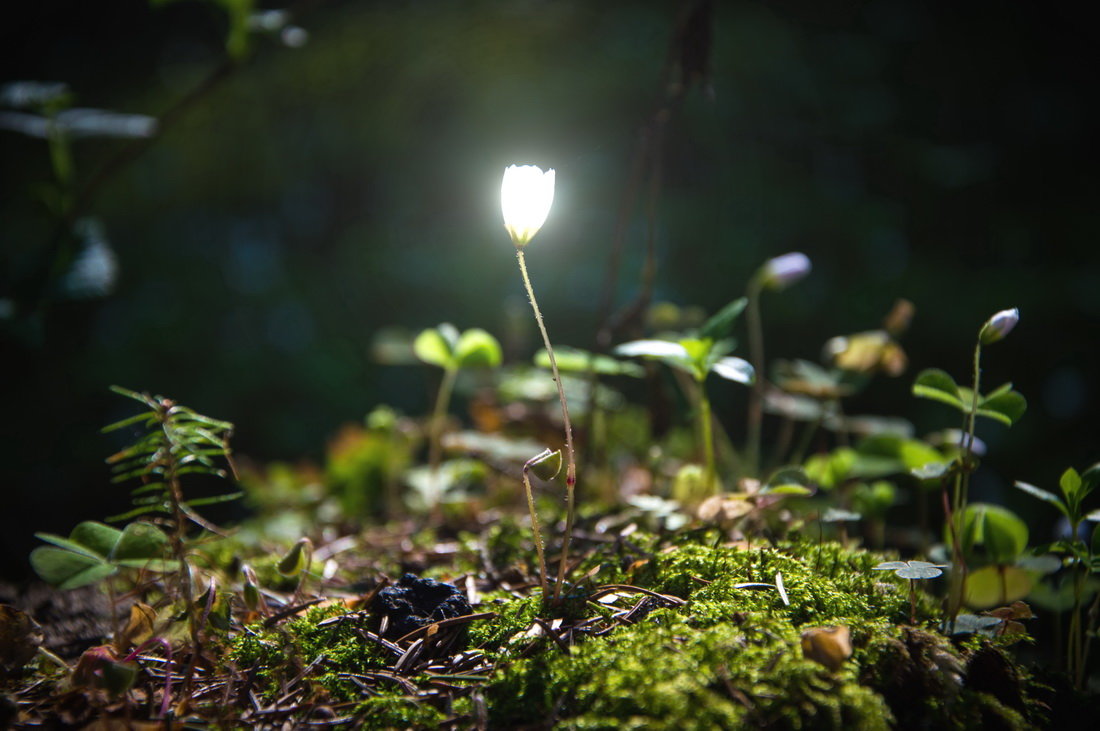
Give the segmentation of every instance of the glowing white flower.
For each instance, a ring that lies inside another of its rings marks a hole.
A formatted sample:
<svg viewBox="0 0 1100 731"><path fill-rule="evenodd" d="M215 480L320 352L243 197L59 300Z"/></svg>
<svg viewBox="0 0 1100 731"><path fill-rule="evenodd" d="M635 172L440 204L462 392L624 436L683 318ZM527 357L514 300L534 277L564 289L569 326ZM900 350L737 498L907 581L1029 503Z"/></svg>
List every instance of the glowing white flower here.
<svg viewBox="0 0 1100 731"><path fill-rule="evenodd" d="M986 322L981 331L980 338L982 344L987 345L999 341L1009 334L1019 321L1019 308L1013 308L1000 311L995 314Z"/></svg>
<svg viewBox="0 0 1100 731"><path fill-rule="evenodd" d="M555 181L555 172L552 168L544 172L539 167L530 165L520 166L512 165L506 169L503 178L501 193L502 209L505 227L517 247L524 247L541 228L547 217L553 201Z"/></svg>

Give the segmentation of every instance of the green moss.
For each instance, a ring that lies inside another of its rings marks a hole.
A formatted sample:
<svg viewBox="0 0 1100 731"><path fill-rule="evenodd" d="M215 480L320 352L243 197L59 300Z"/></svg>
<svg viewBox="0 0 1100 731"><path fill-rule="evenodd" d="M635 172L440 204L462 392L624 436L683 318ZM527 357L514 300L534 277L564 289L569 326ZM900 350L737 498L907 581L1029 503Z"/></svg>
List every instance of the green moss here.
<svg viewBox="0 0 1100 731"><path fill-rule="evenodd" d="M493 724L511 725L554 716L566 728L722 728L767 726L777 728L886 728L892 716L880 697L857 683L854 669L834 674L802 657L798 634L784 621L765 618L751 619L740 625L723 624L701 629L689 625L672 610L656 610L645 624L621 628L601 639L579 644L568 656L553 647L537 657L519 661L503 669L487 690Z"/></svg>
<svg viewBox="0 0 1100 731"><path fill-rule="evenodd" d="M359 617L349 614L349 621L320 626L322 621L347 613L341 606L312 607L302 616L289 621L282 627L264 630L261 625L255 625L233 640L228 658L241 669L256 669L257 686L265 695L277 691L281 684L308 666L312 671L305 677L337 700L356 700L363 692L350 678L341 674L360 674L372 669L384 667L389 659L377 645L363 639L354 629Z"/></svg>
<svg viewBox="0 0 1100 731"><path fill-rule="evenodd" d="M445 719L445 715L433 706L419 701L409 696L393 693L383 693L369 698L356 706L355 712L363 719L360 728L376 729L417 728L427 729L439 727Z"/></svg>

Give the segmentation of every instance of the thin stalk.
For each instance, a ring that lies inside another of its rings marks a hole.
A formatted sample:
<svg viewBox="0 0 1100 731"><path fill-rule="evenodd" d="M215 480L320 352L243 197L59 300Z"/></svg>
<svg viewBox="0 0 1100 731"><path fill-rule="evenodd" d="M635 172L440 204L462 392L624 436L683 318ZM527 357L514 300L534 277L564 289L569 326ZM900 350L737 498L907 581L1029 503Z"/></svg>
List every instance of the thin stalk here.
<svg viewBox="0 0 1100 731"><path fill-rule="evenodd" d="M574 443L567 402L553 349L527 271L523 249L517 246L517 259L523 280L550 362L553 376L557 389L562 412L565 434L567 458L566 489L566 524L562 544L562 549L557 582L554 588L553 600L555 604L559 601L561 587L564 582L568 558L568 554L574 520L576 472Z"/></svg>
<svg viewBox="0 0 1100 731"><path fill-rule="evenodd" d="M757 275L750 280L747 290L747 303L746 314L749 331L749 351L750 359L756 375L749 399L746 454L750 473L760 478L761 438L765 385L764 372L765 357L764 352L762 322L759 303L762 287L762 279Z"/></svg>
<svg viewBox="0 0 1100 731"><path fill-rule="evenodd" d="M1082 631L1081 602L1082 598L1084 573L1075 567L1073 580L1074 596L1074 603L1070 619L1067 653L1068 658L1067 671L1077 688L1081 689L1084 676L1083 658L1084 646L1084 640Z"/></svg>
<svg viewBox="0 0 1100 731"><path fill-rule="evenodd" d="M791 457L790 463L796 465L801 464L805 457L811 445L813 437L821 426L824 420L824 410L821 415L811 422L808 422L801 435L798 443Z"/></svg>
<svg viewBox="0 0 1100 731"><path fill-rule="evenodd" d="M1092 641L1096 634L1096 629L1098 618L1100 618L1100 594L1099 592L1088 612L1088 620L1084 634L1085 638L1084 645L1081 656L1080 673L1077 683L1079 689L1084 687L1085 670L1087 666Z"/></svg>
<svg viewBox="0 0 1100 731"><path fill-rule="evenodd" d="M454 367L444 368L444 374L439 387L431 421L430 429L429 462L433 478L438 480L438 474L441 461L442 450L441 437L446 414L451 397L458 370Z"/></svg>
<svg viewBox="0 0 1100 731"><path fill-rule="evenodd" d="M522 469L522 477L525 488L527 501L531 518L534 539L539 565L539 579L542 592L543 602L549 595L547 583L547 571L545 559L544 546L529 476L529 471L533 462L537 461L543 455L539 456L527 461Z"/></svg>
<svg viewBox="0 0 1100 731"><path fill-rule="evenodd" d="M962 603L962 594L968 572L962 553L962 547L958 540L963 532L970 476L972 468L973 450L978 402L980 395L980 375L981 341L979 337L973 356L972 393L971 403L964 420L964 434L961 438L960 446L963 462L956 476L953 500L954 533L956 537L955 552L960 569L952 573L959 578L951 583L949 602L952 624L955 620Z"/></svg>
<svg viewBox="0 0 1100 731"><path fill-rule="evenodd" d="M705 463L705 485L708 490L715 485L716 478L715 455L713 435L711 405L703 381L699 381L699 409L700 437L703 444Z"/></svg>

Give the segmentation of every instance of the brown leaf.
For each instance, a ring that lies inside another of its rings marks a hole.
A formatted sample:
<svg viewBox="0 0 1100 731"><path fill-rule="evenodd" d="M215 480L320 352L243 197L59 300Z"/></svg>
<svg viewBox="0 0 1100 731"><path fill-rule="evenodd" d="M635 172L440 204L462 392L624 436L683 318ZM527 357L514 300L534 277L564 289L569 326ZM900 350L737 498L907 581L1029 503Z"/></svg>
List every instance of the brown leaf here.
<svg viewBox="0 0 1100 731"><path fill-rule="evenodd" d="M7 605L0 605L0 675L12 674L20 670L34 657L43 641L41 629L35 621L25 612Z"/></svg>
<svg viewBox="0 0 1100 731"><path fill-rule="evenodd" d="M852 654L849 628L845 626L831 626L806 629L801 636L801 644L804 656L808 659L818 662L832 671L837 671Z"/></svg>
<svg viewBox="0 0 1100 731"><path fill-rule="evenodd" d="M151 638L154 634L154 625L157 617L156 612L151 606L136 601L131 607L130 614L127 624L116 640L116 648L122 652L139 645Z"/></svg>

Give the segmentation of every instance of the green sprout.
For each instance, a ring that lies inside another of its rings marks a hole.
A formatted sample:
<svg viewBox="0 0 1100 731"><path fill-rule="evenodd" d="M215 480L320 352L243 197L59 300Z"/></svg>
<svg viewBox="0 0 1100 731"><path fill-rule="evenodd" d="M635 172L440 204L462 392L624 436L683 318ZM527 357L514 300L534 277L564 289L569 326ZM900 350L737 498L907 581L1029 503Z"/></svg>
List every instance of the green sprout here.
<svg viewBox="0 0 1100 731"><path fill-rule="evenodd" d="M502 360L501 348L497 340L485 330L474 328L460 333L452 324L444 323L435 328L427 329L419 334L413 344L415 354L423 362L440 367L444 372L437 395L430 424L429 464L433 475L438 473L442 452L442 431L458 371L465 368L484 367L493 368L499 366Z"/></svg>
<svg viewBox="0 0 1100 731"><path fill-rule="evenodd" d="M1027 407L1026 399L1007 383L984 395L980 392L982 347L1003 339L1015 326L1020 318L1018 308L997 312L980 328L973 356L972 387L959 386L949 374L939 369L927 369L919 373L912 388L912 395L945 403L960 411L964 417L960 448L959 464L956 470L951 503L948 507L948 523L956 538L962 534L963 512L967 502L970 475L975 468L974 451L975 430L977 417L989 418L1011 426L1022 417ZM960 570L953 573L949 592L948 611L953 622L961 606L968 568L962 558L960 541L955 540L956 564Z"/></svg>
<svg viewBox="0 0 1100 731"><path fill-rule="evenodd" d="M710 401L704 384L711 373L725 379L751 386L756 380L756 369L744 359L728 355L736 346L736 341L728 337L734 323L746 306L746 298L740 298L728 304L706 322L696 334L675 341L654 339L636 340L619 345L613 350L616 354L629 357L643 357L656 359L691 375L697 387L699 437L705 461L705 486L712 492L718 488L714 453L713 420Z"/></svg>
<svg viewBox="0 0 1100 731"><path fill-rule="evenodd" d="M910 589L909 595L910 601L910 624L916 624L916 581L935 578L943 574L942 570L945 566L923 561L910 560L912 561L891 561L879 563L871 570L893 571L896 576L908 580Z"/></svg>
<svg viewBox="0 0 1100 731"><path fill-rule="evenodd" d="M1070 539L1053 545L1051 549L1068 555L1073 571L1072 589L1073 601L1068 631L1067 672L1080 689L1084 684L1089 645L1095 633L1092 626L1086 628L1082 621L1082 606L1085 596L1088 573L1100 573L1100 527L1094 528L1091 543L1087 543L1080 537L1080 526L1087 520L1100 521L1100 509L1086 514L1083 504L1084 500L1100 483L1100 462L1081 473L1070 467L1062 474L1059 481L1062 497L1028 483L1017 481L1015 486L1032 496L1051 504L1065 516L1070 526ZM1095 624L1097 611L1090 612L1091 624Z"/></svg>

